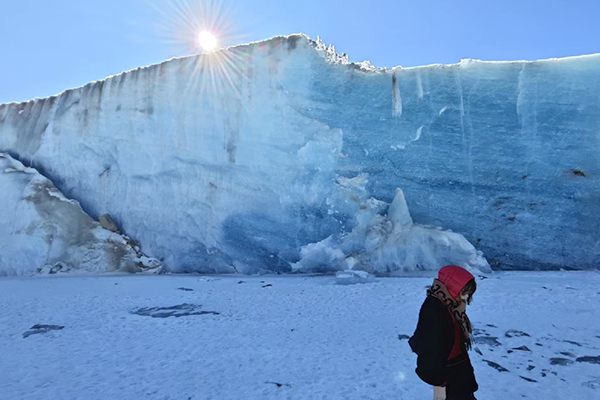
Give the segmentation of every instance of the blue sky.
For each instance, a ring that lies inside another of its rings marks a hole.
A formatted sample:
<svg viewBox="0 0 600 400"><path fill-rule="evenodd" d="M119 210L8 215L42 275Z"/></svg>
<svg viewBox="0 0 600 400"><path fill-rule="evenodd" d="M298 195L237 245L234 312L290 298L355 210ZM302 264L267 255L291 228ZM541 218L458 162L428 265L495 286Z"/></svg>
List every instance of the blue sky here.
<svg viewBox="0 0 600 400"><path fill-rule="evenodd" d="M225 45L266 39L272 36L303 32L314 38L318 35L328 44L334 44L339 53L346 52L352 61L368 60L379 67L414 66L435 63L454 63L463 58L474 58L486 60L513 60L571 56L600 52L600 25L597 21L600 14L600 1L596 0L392 0L342 0L207 0L222 3L233 11L226 17L238 34ZM48 96L130 69L159 62L171 57L192 54L185 46L166 42L179 30L175 9L168 0L27 0L13 1L3 0L0 6L0 103ZM178 4L198 2L194 0L176 0Z"/></svg>

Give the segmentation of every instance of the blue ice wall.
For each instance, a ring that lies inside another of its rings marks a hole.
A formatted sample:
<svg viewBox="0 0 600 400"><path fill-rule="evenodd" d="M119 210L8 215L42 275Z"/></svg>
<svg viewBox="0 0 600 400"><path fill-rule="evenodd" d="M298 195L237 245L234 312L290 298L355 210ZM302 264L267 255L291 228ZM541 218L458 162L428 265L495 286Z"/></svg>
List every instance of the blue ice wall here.
<svg viewBox="0 0 600 400"><path fill-rule="evenodd" d="M485 254L493 268L518 269L599 268L600 260L600 55L528 62L492 62L464 61L458 64L384 70L347 62L304 36L290 36L221 51L227 74L216 78L206 55L179 59L121 74L51 98L0 106L0 151L7 151L45 173L68 196L77 199L92 217L108 211L126 232L140 242L145 253L163 260L173 271L240 272L272 271L288 272L303 246L329 237L340 240L356 225L357 204L371 196L390 203L398 186L403 189L414 222L438 226L460 233ZM340 185L340 179L364 177L367 185L348 198Z"/></svg>

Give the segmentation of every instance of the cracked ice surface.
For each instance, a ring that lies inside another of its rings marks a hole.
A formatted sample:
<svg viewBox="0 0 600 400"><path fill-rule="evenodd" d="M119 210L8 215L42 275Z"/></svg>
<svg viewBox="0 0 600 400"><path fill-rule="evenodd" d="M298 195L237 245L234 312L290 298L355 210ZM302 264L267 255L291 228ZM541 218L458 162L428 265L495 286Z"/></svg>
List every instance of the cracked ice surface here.
<svg viewBox="0 0 600 400"><path fill-rule="evenodd" d="M45 173L67 197L77 199L85 211L95 217L108 212L127 234L139 241L146 253L163 260L171 270L217 272L291 271L291 265L301 261L301 249L331 237L336 247L360 224L358 210L369 198L391 204L397 187L403 188L414 222L451 229L477 245L496 266L511 268L597 267L600 262L600 241L595 233L600 213L598 138L598 73L600 55L534 62L493 63L470 61L454 65L385 70L351 63L303 36L290 36L225 50L238 60L239 73L232 76L236 90L204 91L202 87L201 57L187 57L124 73L51 98L0 106L0 147ZM343 181L361 177L366 191L347 196Z"/></svg>

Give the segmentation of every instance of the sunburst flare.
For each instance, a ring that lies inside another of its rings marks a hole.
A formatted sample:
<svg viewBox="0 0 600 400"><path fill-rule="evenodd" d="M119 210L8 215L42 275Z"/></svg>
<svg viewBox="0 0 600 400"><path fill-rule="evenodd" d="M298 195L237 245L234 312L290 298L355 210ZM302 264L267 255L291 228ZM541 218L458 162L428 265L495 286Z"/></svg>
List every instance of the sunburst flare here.
<svg viewBox="0 0 600 400"><path fill-rule="evenodd" d="M243 58L233 49L223 50L225 48L241 42L244 38L242 30L235 21L234 14L234 9L222 0L173 0L161 1L153 0L150 4L157 14L157 34L167 44L173 47L176 55L198 54L189 86L189 90L196 90L220 92L233 92L236 96L240 96L240 86L245 77L242 73Z"/></svg>

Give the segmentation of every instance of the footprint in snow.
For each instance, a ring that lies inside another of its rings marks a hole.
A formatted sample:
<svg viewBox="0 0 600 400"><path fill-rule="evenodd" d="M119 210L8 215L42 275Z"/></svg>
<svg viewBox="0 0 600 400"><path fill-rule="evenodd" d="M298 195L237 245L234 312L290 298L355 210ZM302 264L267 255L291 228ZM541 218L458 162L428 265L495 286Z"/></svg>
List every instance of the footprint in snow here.
<svg viewBox="0 0 600 400"><path fill-rule="evenodd" d="M600 356L584 356L576 359L576 362L583 363L583 362L587 363L600 364Z"/></svg>
<svg viewBox="0 0 600 400"><path fill-rule="evenodd" d="M497 347L503 345L498 341L498 337L489 335L486 330L474 328L476 329L473 329L474 343L488 345L493 347Z"/></svg>
<svg viewBox="0 0 600 400"><path fill-rule="evenodd" d="M496 363L492 361L486 360L484 359L483 361L485 362L491 367L499 371L500 372L509 372L509 370Z"/></svg>
<svg viewBox="0 0 600 400"><path fill-rule="evenodd" d="M23 338L26 338L32 335L36 334L40 334L47 333L54 330L60 330L64 329L64 326L54 325L37 324L32 327L30 331L23 333Z"/></svg>
<svg viewBox="0 0 600 400"><path fill-rule="evenodd" d="M273 382L264 382L267 384L273 384L277 386L279 388L283 387L281 386L292 387L292 385L287 383L281 384L283 383Z"/></svg>
<svg viewBox="0 0 600 400"><path fill-rule="evenodd" d="M599 377L586 382L582 383L583 386L593 389L600 389L600 377Z"/></svg>
<svg viewBox="0 0 600 400"><path fill-rule="evenodd" d="M565 366L570 365L574 363L575 362L569 359L557 357L558 358L551 358L550 360L550 364L552 365L556 365Z"/></svg>
<svg viewBox="0 0 600 400"><path fill-rule="evenodd" d="M565 356L574 358L576 357L573 353L565 351L563 352L559 352L560 354Z"/></svg>
<svg viewBox="0 0 600 400"><path fill-rule="evenodd" d="M536 383L537 381L533 379L522 376L519 377L529 382L531 382Z"/></svg>
<svg viewBox="0 0 600 400"><path fill-rule="evenodd" d="M517 330L511 329L513 330L508 330L505 334L506 337L510 338L517 337L521 337L525 336L526 337L530 337L530 335L525 332L524 332Z"/></svg>
<svg viewBox="0 0 600 400"><path fill-rule="evenodd" d="M474 338L474 342L478 344L485 344L494 347L498 347L502 345L502 343L498 341L498 338L493 336L475 336Z"/></svg>

